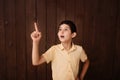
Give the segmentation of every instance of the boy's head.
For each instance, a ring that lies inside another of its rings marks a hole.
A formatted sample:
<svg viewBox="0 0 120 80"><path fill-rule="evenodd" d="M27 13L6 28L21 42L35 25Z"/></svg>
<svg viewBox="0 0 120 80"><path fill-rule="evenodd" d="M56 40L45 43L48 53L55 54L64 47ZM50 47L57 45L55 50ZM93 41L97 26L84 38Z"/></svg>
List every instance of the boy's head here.
<svg viewBox="0 0 120 80"><path fill-rule="evenodd" d="M73 39L76 35L76 26L75 25L72 21L68 20L64 20L66 21L62 21L59 25L58 37L61 42L69 42L70 41L71 43L72 37Z"/></svg>
<svg viewBox="0 0 120 80"><path fill-rule="evenodd" d="M75 33L77 32L76 27L76 26L72 21L68 20L66 20L62 21L59 25L59 26L63 24L65 24L69 26L72 33L76 32Z"/></svg>

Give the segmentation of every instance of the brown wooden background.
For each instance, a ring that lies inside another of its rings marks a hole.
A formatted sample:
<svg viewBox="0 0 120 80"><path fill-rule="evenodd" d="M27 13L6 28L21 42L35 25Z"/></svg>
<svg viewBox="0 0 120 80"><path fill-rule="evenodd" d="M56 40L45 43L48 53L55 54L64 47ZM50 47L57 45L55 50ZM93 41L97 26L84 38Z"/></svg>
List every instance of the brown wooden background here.
<svg viewBox="0 0 120 80"><path fill-rule="evenodd" d="M30 33L34 30L33 23L33 21L37 18L40 25L39 29L42 32L43 36L40 47L41 48L40 52L44 52L45 51L52 45L58 43L57 34L56 36L57 30L57 26L62 20L69 19L73 21L74 21L77 26L78 32L78 34L74 41L78 44L82 45L86 51L89 57L91 64L89 69L86 75L85 80L120 80L120 25L120 0L0 0L0 80L51 80L51 73L50 64L48 65L44 64L40 66L36 67L32 66L31 59L31 54L32 42L30 37Z"/></svg>

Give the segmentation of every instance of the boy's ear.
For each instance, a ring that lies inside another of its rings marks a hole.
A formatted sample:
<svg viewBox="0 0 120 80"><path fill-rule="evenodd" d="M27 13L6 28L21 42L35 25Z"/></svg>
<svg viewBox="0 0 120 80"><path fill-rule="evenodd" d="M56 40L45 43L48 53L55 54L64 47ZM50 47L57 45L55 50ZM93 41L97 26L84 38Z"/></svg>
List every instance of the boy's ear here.
<svg viewBox="0 0 120 80"><path fill-rule="evenodd" d="M72 34L72 38L76 37L77 33L75 32L73 33Z"/></svg>

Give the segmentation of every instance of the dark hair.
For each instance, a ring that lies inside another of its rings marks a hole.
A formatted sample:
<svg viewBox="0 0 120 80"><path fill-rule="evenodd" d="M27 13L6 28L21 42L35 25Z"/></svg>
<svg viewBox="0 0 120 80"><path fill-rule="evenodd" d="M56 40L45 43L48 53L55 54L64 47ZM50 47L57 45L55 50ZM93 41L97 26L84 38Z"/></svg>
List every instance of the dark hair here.
<svg viewBox="0 0 120 80"><path fill-rule="evenodd" d="M60 27L60 25L65 24L69 26L71 30L72 34L73 32L77 32L76 27L76 26L72 21L68 20L66 20L62 21L59 25Z"/></svg>

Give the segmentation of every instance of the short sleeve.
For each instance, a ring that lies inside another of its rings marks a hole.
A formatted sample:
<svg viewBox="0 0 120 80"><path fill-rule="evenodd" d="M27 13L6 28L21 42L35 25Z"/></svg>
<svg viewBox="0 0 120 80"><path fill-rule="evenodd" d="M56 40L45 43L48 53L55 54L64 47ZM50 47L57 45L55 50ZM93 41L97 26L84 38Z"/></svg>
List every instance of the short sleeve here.
<svg viewBox="0 0 120 80"><path fill-rule="evenodd" d="M80 59L83 63L84 62L87 60L87 56L83 48L82 47L80 55Z"/></svg>
<svg viewBox="0 0 120 80"><path fill-rule="evenodd" d="M43 56L48 64L50 62L53 60L55 52L55 47L53 46L47 50L43 55Z"/></svg>

